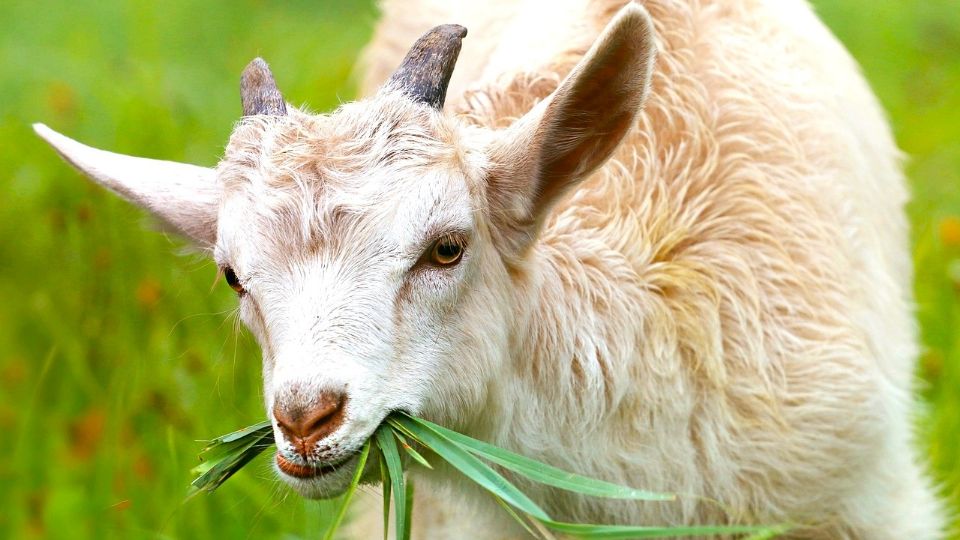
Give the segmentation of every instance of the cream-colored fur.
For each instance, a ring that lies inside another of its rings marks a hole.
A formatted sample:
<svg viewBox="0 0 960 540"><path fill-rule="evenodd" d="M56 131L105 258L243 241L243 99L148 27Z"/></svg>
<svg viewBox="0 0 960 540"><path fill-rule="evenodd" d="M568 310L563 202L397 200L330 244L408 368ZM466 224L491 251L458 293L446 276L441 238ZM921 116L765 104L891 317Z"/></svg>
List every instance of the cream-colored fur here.
<svg viewBox="0 0 960 540"><path fill-rule="evenodd" d="M883 114L850 56L801 0L649 0L643 3L655 22L660 49L652 91L637 125L612 159L553 212L528 269L529 283L519 283L515 306L520 311L515 375L492 390L480 437L574 470L643 487L692 494L677 505L598 502L544 492L540 499L569 519L642 523L701 523L735 518L817 523L797 536L815 538L936 538L940 533L939 509L911 445L912 378L916 340L910 300L911 269L904 212L906 193L897 151ZM470 29L448 96L460 114L481 125L502 126L548 94L623 2L598 0L458 2L420 0L418 10L399 0L382 3L383 17L365 57L363 91L370 93L398 62L410 40L434 23L454 20ZM447 518L452 529L463 526L459 518ZM697 497L722 501L723 507Z"/></svg>
<svg viewBox="0 0 960 540"><path fill-rule="evenodd" d="M524 484L530 495L558 520L637 524L794 523L793 537L811 539L935 539L941 532L940 508L911 443L912 369L917 343L910 308L910 263L899 156L881 111L848 55L801 0L647 0L642 10L619 0L395 1L385 2L383 19L365 56L364 89L369 98L321 116L288 107L288 116L252 116L239 123L215 172L112 154L80 145L40 125L36 130L78 168L191 237L241 282L240 313L263 347L266 411L278 402L308 405L318 392L343 392L349 399L341 426L312 449L307 465L343 463L336 471L307 481L282 475L299 493L316 498L343 490L358 449L390 410L403 409L571 471L646 489L679 493L679 501L642 503L587 498ZM514 538L524 534L483 492L440 466L430 473L412 467L420 495L414 518L417 538ZM439 23L458 23L470 28L443 113L412 101L394 88L378 89L419 34ZM461 263L443 268L423 262L433 242L446 237L467 246ZM360 539L379 534L380 511L362 512L352 527ZM298 460L277 429L279 452Z"/></svg>

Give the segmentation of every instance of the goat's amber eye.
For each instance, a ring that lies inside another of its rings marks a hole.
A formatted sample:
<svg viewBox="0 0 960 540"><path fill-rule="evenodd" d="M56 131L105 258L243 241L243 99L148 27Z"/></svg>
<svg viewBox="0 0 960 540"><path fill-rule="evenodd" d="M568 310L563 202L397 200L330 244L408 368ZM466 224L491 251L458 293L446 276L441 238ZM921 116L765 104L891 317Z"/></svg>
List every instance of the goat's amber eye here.
<svg viewBox="0 0 960 540"><path fill-rule="evenodd" d="M224 267L223 272L224 276L227 283L233 290L239 294L243 294L244 289L239 280L236 274L233 269L229 267Z"/></svg>
<svg viewBox="0 0 960 540"><path fill-rule="evenodd" d="M461 260L463 253L463 245L459 242L452 238L443 238L434 243L430 252L430 262L436 266L447 267L455 265Z"/></svg>

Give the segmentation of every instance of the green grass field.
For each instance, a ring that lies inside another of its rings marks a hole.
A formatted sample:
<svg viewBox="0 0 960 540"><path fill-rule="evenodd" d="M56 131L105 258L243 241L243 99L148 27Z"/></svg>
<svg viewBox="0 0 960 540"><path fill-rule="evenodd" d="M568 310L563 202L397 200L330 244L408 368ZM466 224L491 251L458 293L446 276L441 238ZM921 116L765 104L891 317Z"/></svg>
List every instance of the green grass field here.
<svg viewBox="0 0 960 540"><path fill-rule="evenodd" d="M213 165L239 115L238 75L255 54L268 58L288 99L324 111L351 97L350 69L376 18L367 2L302 1L277 4L249 1L87 2L3 0L0 9L0 315L0 538L315 538L322 529L323 508L296 498L274 480L266 459L259 460L213 495L183 501L200 440L262 419L259 352L245 332L235 332L234 295L224 286L213 287L215 267L196 255L184 256L181 242L142 228L143 214L83 180L32 135L28 124L39 120L92 145L127 153ZM915 199L911 205L918 314L925 346L918 373L926 407L917 417L919 440L954 511L960 511L960 315L960 13L953 0L907 3L896 0L819 0L822 16L858 59L890 113L900 145L911 157L908 167Z"/></svg>

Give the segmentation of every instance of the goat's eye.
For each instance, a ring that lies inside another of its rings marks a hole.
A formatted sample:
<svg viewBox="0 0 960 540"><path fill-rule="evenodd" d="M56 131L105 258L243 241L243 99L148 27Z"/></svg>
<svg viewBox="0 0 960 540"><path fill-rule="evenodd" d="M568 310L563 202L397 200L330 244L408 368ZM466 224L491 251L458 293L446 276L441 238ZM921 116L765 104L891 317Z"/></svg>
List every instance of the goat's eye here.
<svg viewBox="0 0 960 540"><path fill-rule="evenodd" d="M430 263L436 266L445 267L449 267L455 265L460 262L463 254L463 247L462 243L453 238L445 237L434 243L430 250L429 259Z"/></svg>
<svg viewBox="0 0 960 540"><path fill-rule="evenodd" d="M245 291L233 269L229 267L224 267L223 272L224 276L227 283L233 290L239 294L243 294Z"/></svg>

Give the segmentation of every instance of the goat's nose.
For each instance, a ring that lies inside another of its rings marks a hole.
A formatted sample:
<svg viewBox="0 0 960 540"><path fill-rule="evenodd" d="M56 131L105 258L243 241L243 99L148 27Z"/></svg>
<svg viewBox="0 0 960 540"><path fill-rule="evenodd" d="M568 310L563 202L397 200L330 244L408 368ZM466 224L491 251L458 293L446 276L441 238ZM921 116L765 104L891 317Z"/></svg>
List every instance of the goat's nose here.
<svg viewBox="0 0 960 540"><path fill-rule="evenodd" d="M296 405L283 407L278 403L274 405L273 413L279 428L298 453L305 458L309 456L317 442L333 433L343 422L345 405L347 400L346 395L341 392L323 392L309 405L304 406Z"/></svg>

